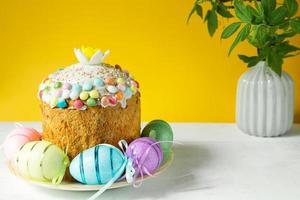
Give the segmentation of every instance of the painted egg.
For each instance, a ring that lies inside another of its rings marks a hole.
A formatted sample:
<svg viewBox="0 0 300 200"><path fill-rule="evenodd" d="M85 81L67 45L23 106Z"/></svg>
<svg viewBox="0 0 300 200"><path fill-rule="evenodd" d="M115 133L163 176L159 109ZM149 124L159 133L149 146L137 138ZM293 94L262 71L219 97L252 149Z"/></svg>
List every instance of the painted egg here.
<svg viewBox="0 0 300 200"><path fill-rule="evenodd" d="M17 153L21 146L31 141L36 141L41 140L41 134L36 130L32 128L24 127L18 127L11 131L10 133L6 138L3 144L3 148L5 157L7 160L12 160L15 154Z"/></svg>
<svg viewBox="0 0 300 200"><path fill-rule="evenodd" d="M94 147L88 149L82 152L75 157L72 161L69 169L71 174L73 178L82 183L91 185L100 184L105 184L111 180L112 178L117 176L119 178L124 172L127 161L127 159L121 151L117 148L111 145L105 144L101 144Z"/></svg>
<svg viewBox="0 0 300 200"><path fill-rule="evenodd" d="M21 176L32 179L38 181L42 181L51 182L57 184L61 182L64 176L65 171L69 164L69 160L66 154L57 146L49 142L45 141L35 141L24 144L17 153L15 159L15 165L17 170Z"/></svg>
<svg viewBox="0 0 300 200"><path fill-rule="evenodd" d="M153 120L146 125L142 131L142 137L150 137L156 140L161 142L160 144L162 148L164 157L164 159L167 159L169 156L172 145L173 139L173 132L171 127L166 121L162 120Z"/></svg>
<svg viewBox="0 0 300 200"><path fill-rule="evenodd" d="M161 163L163 159L163 153L161 147L159 143L153 139L149 137L142 137L137 139L130 143L126 151L126 155L127 157L132 159L135 165L141 165L141 169L143 174L148 173L148 172L152 174L159 168Z"/></svg>

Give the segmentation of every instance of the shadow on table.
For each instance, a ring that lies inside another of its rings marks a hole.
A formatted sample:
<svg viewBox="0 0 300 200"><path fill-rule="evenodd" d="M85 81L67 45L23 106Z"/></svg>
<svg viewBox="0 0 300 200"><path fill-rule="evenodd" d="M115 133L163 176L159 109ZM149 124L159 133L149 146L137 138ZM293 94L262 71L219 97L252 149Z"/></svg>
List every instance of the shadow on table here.
<svg viewBox="0 0 300 200"><path fill-rule="evenodd" d="M190 143L182 145L174 145L174 160L171 166L164 172L157 177L148 180L143 182L142 186L138 188L128 187L120 188L116 189L108 190L97 199L141 199L145 198L149 199L156 198L163 198L175 193L177 193L211 188L213 185L204 184L198 183L201 178L195 178L196 174L201 176L201 169L205 168L208 162L210 162L211 156L209 152L205 149L196 143ZM81 199L86 199L91 196L95 192L80 192L58 191L52 190L36 187L36 191L37 190L42 193L47 193L53 197L53 199L70 199L74 200ZM201 186L195 189L194 185Z"/></svg>

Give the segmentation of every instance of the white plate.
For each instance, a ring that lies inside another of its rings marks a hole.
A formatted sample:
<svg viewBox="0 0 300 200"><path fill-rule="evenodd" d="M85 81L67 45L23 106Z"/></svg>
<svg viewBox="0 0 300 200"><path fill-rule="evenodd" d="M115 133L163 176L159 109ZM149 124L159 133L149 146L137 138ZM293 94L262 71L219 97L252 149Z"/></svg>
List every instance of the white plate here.
<svg viewBox="0 0 300 200"><path fill-rule="evenodd" d="M87 185L76 182L70 182L64 181L61 183L57 185L46 182L37 181L25 178L19 175L17 171L13 168L13 166L8 163L7 165L11 173L21 179L32 184L46 188L58 190L75 191L94 191L98 190L104 186L102 185ZM172 150L171 152L168 160L163 163L159 169L155 172L154 176L157 176L170 166L173 160L174 156L174 154ZM124 187L130 185L126 180L120 180L122 181L115 182L109 189ZM144 177L143 181L148 179L152 177L148 176L144 176Z"/></svg>

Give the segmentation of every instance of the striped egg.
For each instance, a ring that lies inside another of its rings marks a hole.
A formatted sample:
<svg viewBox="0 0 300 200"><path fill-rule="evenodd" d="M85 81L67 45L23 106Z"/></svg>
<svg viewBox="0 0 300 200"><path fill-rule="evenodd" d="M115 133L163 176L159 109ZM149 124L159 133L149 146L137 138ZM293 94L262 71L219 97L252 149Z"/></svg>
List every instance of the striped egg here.
<svg viewBox="0 0 300 200"><path fill-rule="evenodd" d="M20 126L18 127L17 127L13 130L10 133L6 138L3 144L3 147L5 158L10 161L11 159L12 161L15 155L24 144L28 143L28 142L41 140L41 134L36 130L32 128Z"/></svg>
<svg viewBox="0 0 300 200"><path fill-rule="evenodd" d="M21 176L38 181L51 182L55 184L59 184L62 180L64 176L66 168L69 164L69 160L66 154L57 146L49 142L45 141L35 141L24 144L17 153L15 159L15 165L16 169Z"/></svg>
<svg viewBox="0 0 300 200"><path fill-rule="evenodd" d="M127 161L127 159L121 151L117 148L111 145L105 144L101 144L94 147L88 149L82 152L75 157L72 161L69 169L71 174L73 178L82 183L92 185L101 184L105 184L114 178L115 179L119 178L124 172Z"/></svg>

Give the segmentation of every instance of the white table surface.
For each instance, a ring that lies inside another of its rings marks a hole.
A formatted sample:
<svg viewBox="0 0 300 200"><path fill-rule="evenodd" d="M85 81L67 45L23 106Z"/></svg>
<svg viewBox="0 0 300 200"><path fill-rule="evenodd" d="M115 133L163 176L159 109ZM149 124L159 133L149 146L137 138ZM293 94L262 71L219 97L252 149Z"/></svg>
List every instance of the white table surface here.
<svg viewBox="0 0 300 200"><path fill-rule="evenodd" d="M234 124L212 124L190 123L174 123L172 126L174 130L175 140L182 142L182 145L175 145L174 149L175 155L174 161L171 167L162 174L153 179L145 181L140 188L128 187L106 191L99 199L170 199L174 200L178 199L227 200L300 200L300 125L294 125L293 129L285 136L276 138L258 138L246 135L240 132ZM17 178L10 174L4 164L3 155L1 152L0 157L0 200L62 200L66 199L79 200L87 199L94 192L76 192L58 191L46 189L31 185ZM2 142L6 134L14 127L13 123L5 122L0 123L0 143ZM40 129L40 123L22 123L28 125Z"/></svg>

